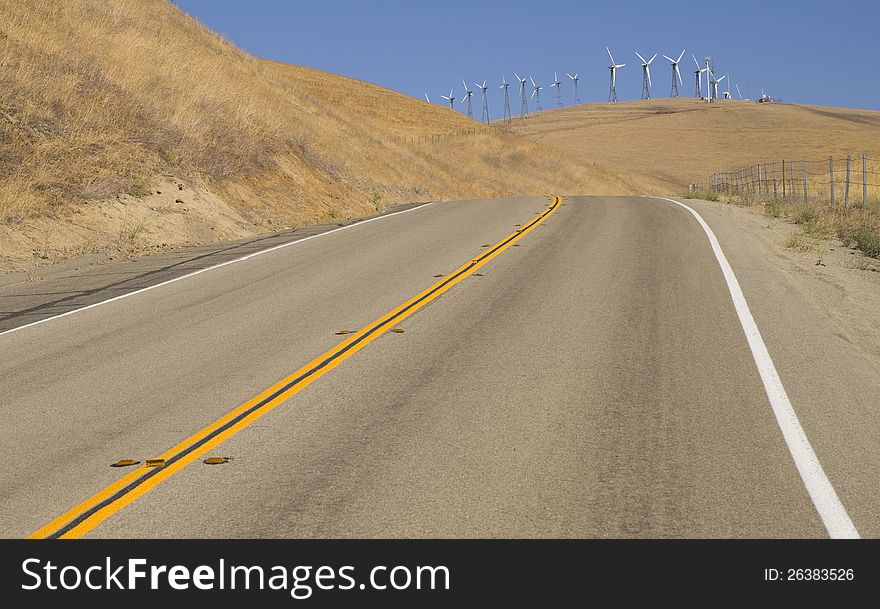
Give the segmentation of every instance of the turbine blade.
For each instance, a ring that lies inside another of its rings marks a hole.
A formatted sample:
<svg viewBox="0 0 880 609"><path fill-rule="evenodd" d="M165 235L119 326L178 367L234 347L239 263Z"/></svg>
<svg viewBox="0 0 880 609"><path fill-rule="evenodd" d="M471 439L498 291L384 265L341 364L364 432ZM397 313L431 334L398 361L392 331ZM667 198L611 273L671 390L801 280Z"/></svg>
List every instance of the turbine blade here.
<svg viewBox="0 0 880 609"><path fill-rule="evenodd" d="M606 50L611 60L611 63L614 64L614 59L609 48L607 47L606 46Z"/></svg>
<svg viewBox="0 0 880 609"><path fill-rule="evenodd" d="M678 77L679 81L683 86L683 82L681 74L677 64L676 63L674 67Z"/></svg>
<svg viewBox="0 0 880 609"><path fill-rule="evenodd" d="M642 62L643 64L647 62L646 61L638 52L634 53L637 55Z"/></svg>
<svg viewBox="0 0 880 609"><path fill-rule="evenodd" d="M651 59L647 63L650 65L656 58L657 57L657 53L655 53Z"/></svg>
<svg viewBox="0 0 880 609"><path fill-rule="evenodd" d="M676 64L676 60L664 54L663 57L665 58L674 64L675 62Z"/></svg>
<svg viewBox="0 0 880 609"><path fill-rule="evenodd" d="M650 70L648 66L646 66L646 72L647 74L649 87L653 86L652 85L651 79Z"/></svg>
<svg viewBox="0 0 880 609"><path fill-rule="evenodd" d="M686 50L687 49L683 49L676 63L679 63L684 54Z"/></svg>
<svg viewBox="0 0 880 609"><path fill-rule="evenodd" d="M695 63L698 68L701 68L701 66L699 62L697 60L694 54L692 54L693 59Z"/></svg>

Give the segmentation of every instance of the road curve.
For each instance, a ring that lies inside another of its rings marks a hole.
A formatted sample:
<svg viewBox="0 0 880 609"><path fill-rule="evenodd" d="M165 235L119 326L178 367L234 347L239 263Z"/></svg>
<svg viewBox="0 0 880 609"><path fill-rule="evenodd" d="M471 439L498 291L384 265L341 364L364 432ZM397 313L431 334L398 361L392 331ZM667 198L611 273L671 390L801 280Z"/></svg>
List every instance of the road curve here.
<svg viewBox="0 0 880 609"><path fill-rule="evenodd" d="M358 351L204 455L232 457L227 464L208 466L197 459L83 532L90 537L822 537L827 534L780 431L716 258L699 224L685 210L654 198L568 198L556 209L546 197L441 203L328 235L0 337L0 441L8 454L0 478L3 536L24 537L123 478L129 472L108 466L119 459L156 457L350 338L335 332L363 328L479 257L514 233L513 242L427 304ZM877 452L865 449L878 421L853 415L851 443L840 444L837 420L820 412L827 396L802 397L797 369L788 366L790 345L770 331L767 346L819 458L860 534L877 536ZM718 234L761 326L788 324L765 313L773 265L736 267L747 255L722 231ZM877 396L874 385L851 394L854 402Z"/></svg>

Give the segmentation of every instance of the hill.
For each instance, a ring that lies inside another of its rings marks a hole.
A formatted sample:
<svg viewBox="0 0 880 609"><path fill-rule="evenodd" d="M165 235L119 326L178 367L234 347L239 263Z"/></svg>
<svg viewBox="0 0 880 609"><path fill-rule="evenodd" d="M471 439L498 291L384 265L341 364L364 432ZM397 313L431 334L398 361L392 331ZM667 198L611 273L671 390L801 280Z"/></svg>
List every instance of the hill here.
<svg viewBox="0 0 880 609"><path fill-rule="evenodd" d="M298 224L373 213L394 202L552 192L627 193L631 187L610 173L500 130L484 128L456 112L362 82L301 67L261 60L243 52L164 0L33 0L0 0L0 219L0 267L8 270L94 252L124 255L246 236Z"/></svg>
<svg viewBox="0 0 880 609"><path fill-rule="evenodd" d="M880 112L774 103L766 104L744 101L721 100L711 105L696 99L658 99L614 104L588 104L534 114L527 118L514 120L513 131L588 163L596 162L630 180L641 192L678 194L691 182L703 182L714 172L737 169L762 161L782 160L820 160L830 155L838 157L850 154L880 157Z"/></svg>

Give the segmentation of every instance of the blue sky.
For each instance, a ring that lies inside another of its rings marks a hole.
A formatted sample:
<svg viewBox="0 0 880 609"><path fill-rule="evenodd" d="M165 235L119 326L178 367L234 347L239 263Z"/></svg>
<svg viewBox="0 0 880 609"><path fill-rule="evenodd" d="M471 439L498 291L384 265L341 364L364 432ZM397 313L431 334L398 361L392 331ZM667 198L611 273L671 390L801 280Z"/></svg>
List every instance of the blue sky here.
<svg viewBox="0 0 880 609"><path fill-rule="evenodd" d="M878 53L875 31L880 23L880 1L850 0L844 3L800 1L748 0L721 2L505 1L298 0L176 0L176 4L247 51L262 57L316 68L376 83L419 98L427 91L434 103L453 86L460 98L463 77L470 83L489 79L493 119L501 113L501 92L497 87L503 72L511 80L514 71L532 76L547 88L556 69L562 78L564 102L571 103L571 86L564 72L580 72L580 96L584 102L608 100L608 62L605 46L610 46L617 61L628 65L619 72L618 93L621 101L640 98L641 72L635 51L645 54L661 53L652 65L653 97L668 97L672 70L661 54L676 55L686 47L681 95L694 95L692 54L714 56L718 75L729 73L744 95L757 99L763 86L769 94L789 102L880 109L880 81L870 74ZM545 108L554 105L556 95L547 90L542 93ZM516 115L520 106L514 94L511 107Z"/></svg>

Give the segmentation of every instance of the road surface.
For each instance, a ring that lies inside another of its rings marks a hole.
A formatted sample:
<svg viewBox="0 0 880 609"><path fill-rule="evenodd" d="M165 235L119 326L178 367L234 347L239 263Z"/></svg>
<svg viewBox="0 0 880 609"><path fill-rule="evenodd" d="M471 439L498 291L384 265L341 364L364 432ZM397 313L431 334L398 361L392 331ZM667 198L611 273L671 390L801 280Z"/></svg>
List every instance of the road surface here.
<svg viewBox="0 0 880 609"><path fill-rule="evenodd" d="M0 336L0 443L5 451L0 474L1 536L166 537L826 537L829 533L776 416L721 268L704 230L689 210L657 198L535 197L436 203L332 232ZM846 516L862 536L880 535L880 464L879 376L873 362L849 347L767 258L758 256L709 204L690 203L716 231L805 435ZM191 462L146 469L144 460L184 451ZM222 418L261 401L275 401L247 421ZM321 368L305 381L296 379L312 362ZM125 469L109 465L127 457L142 463ZM226 464L206 465L206 457L230 457Z"/></svg>

